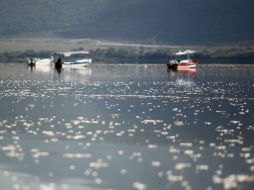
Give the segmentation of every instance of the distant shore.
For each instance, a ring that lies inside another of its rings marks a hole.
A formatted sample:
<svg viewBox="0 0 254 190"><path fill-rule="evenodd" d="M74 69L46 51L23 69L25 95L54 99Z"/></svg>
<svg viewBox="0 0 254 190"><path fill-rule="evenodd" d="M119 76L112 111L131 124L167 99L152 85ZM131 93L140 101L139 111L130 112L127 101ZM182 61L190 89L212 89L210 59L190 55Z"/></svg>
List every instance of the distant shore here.
<svg viewBox="0 0 254 190"><path fill-rule="evenodd" d="M103 40L83 39L66 39L56 38L52 39L48 38L23 38L11 39L5 38L7 39L0 39L0 62L24 62L29 57L50 58L54 52L60 51L81 50L89 50L94 61L94 62L125 63L131 62L138 63L143 63L147 62L152 63L165 63L169 60L175 58L174 55L178 50L191 49L198 52L191 58L199 60L200 63L214 63L225 64L229 63L234 64L254 64L254 44L250 43L223 45L206 45L186 46L158 44L148 44L125 42L115 42Z"/></svg>

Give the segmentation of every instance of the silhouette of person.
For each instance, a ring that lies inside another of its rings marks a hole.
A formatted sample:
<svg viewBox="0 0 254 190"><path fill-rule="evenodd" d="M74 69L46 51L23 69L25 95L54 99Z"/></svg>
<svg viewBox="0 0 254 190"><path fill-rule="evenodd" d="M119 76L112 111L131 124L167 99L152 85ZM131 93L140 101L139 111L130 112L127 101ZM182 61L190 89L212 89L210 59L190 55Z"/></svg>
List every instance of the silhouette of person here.
<svg viewBox="0 0 254 190"><path fill-rule="evenodd" d="M56 62L55 63L55 68L57 69L61 69L62 67L62 63L61 58L58 58Z"/></svg>

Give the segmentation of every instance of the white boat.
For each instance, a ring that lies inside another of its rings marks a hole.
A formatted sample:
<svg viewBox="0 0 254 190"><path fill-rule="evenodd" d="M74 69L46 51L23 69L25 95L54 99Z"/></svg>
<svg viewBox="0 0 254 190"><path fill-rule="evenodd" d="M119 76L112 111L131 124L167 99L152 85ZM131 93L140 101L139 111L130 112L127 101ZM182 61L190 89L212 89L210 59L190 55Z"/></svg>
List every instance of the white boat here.
<svg viewBox="0 0 254 190"><path fill-rule="evenodd" d="M54 53L53 58L56 69L58 67L68 68L67 67L71 68L75 68L84 67L89 65L92 63L92 59L88 51L70 51L66 52L60 52Z"/></svg>
<svg viewBox="0 0 254 190"><path fill-rule="evenodd" d="M28 61L28 65L33 66L39 67L42 66L51 66L52 64L52 59L48 58L42 58L44 59L38 58L29 58L27 59Z"/></svg>
<svg viewBox="0 0 254 190"><path fill-rule="evenodd" d="M175 54L178 56L187 55L187 59L178 59L170 60L169 63L167 63L168 68L174 69L181 70L192 68L195 68L198 63L198 61L190 59L190 54L192 54L196 52L191 50L187 50L185 51L180 51Z"/></svg>

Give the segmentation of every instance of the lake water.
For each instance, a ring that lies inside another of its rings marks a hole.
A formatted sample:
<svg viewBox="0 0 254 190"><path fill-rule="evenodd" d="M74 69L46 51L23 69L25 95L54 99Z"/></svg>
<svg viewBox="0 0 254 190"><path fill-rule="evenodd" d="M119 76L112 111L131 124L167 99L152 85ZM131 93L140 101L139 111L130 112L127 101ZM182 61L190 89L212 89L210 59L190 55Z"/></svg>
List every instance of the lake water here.
<svg viewBox="0 0 254 190"><path fill-rule="evenodd" d="M101 189L130 190L161 189L188 190L253 189L254 183L254 78L254 67L228 66L201 66L196 69L178 72L168 71L166 65L147 65L143 64L117 65L96 64L82 69L64 69L59 72L46 67L39 67L31 69L21 64L0 64L0 190L66 190Z"/></svg>

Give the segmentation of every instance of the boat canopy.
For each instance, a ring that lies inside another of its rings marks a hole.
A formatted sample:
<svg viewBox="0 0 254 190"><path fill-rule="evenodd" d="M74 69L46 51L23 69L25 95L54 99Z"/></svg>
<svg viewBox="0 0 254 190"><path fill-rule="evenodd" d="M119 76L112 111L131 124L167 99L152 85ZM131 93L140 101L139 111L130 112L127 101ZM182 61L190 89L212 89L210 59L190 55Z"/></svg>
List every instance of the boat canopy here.
<svg viewBox="0 0 254 190"><path fill-rule="evenodd" d="M58 52L54 54L57 55L61 55L65 57L75 56L76 54L76 56L79 55L88 55L89 53L89 51L68 51L66 52Z"/></svg>
<svg viewBox="0 0 254 190"><path fill-rule="evenodd" d="M186 55L195 53L197 51L190 50L187 50L183 51L179 51L175 54L178 55Z"/></svg>

